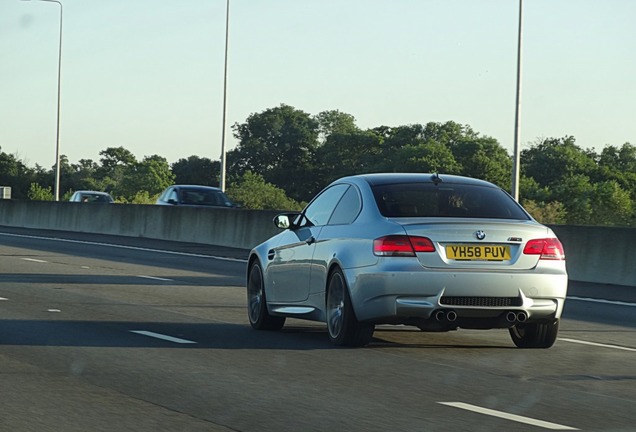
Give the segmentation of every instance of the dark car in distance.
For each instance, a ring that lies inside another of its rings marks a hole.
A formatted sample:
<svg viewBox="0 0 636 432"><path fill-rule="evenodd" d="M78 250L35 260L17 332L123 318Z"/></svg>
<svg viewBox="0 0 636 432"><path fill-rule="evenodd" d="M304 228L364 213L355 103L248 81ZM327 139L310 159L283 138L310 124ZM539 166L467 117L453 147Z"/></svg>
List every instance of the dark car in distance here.
<svg viewBox="0 0 636 432"><path fill-rule="evenodd" d="M188 206L201 206L224 207L237 207L220 188L198 185L172 185L163 191L155 203L161 205Z"/></svg>
<svg viewBox="0 0 636 432"><path fill-rule="evenodd" d="M114 201L111 195L105 192L88 190L82 190L78 191L75 191L69 200L71 202L94 203L113 203Z"/></svg>

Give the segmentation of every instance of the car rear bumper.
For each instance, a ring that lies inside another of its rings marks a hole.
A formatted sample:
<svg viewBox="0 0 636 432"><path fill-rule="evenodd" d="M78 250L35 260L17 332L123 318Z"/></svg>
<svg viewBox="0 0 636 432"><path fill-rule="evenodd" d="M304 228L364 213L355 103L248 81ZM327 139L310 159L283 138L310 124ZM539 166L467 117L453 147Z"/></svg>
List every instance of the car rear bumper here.
<svg viewBox="0 0 636 432"><path fill-rule="evenodd" d="M369 272L359 268L345 271L355 312L358 320L393 323L410 323L414 320L439 319L439 311L456 313L458 324L464 323L469 327L508 327L516 323L507 319L509 312L522 313L521 318L528 321L540 321L560 318L567 292L567 274L519 273L499 273L420 271Z"/></svg>

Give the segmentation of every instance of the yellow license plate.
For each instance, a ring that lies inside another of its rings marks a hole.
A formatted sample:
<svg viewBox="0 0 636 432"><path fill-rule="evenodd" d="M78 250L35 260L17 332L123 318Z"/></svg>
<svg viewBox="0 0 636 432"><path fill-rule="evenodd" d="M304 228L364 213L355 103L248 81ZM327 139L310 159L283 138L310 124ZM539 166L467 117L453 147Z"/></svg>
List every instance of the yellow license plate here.
<svg viewBox="0 0 636 432"><path fill-rule="evenodd" d="M471 245L458 244L446 246L446 254L449 259L460 260L479 260L496 261L511 260L510 247L506 245Z"/></svg>

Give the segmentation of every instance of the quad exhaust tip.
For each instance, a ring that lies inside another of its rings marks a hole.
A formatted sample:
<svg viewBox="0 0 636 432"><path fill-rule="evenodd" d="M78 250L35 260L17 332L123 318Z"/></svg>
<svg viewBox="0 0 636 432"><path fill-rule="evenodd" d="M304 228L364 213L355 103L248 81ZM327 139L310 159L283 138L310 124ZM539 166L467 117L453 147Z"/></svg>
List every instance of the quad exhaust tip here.
<svg viewBox="0 0 636 432"><path fill-rule="evenodd" d="M507 322L517 324L526 322L528 318L528 314L524 311L510 311L506 313L505 318ZM452 322L456 321L457 317L457 313L453 310L439 310L435 312L434 317L436 321L443 322L443 321Z"/></svg>
<svg viewBox="0 0 636 432"><path fill-rule="evenodd" d="M506 320L510 323L522 323L526 321L527 321L528 316L526 312L523 311L519 312L511 311L506 314Z"/></svg>
<svg viewBox="0 0 636 432"><path fill-rule="evenodd" d="M454 322L457 318L457 315L455 311L451 310L446 311L442 310L438 310L434 315L436 320L441 322L442 321Z"/></svg>

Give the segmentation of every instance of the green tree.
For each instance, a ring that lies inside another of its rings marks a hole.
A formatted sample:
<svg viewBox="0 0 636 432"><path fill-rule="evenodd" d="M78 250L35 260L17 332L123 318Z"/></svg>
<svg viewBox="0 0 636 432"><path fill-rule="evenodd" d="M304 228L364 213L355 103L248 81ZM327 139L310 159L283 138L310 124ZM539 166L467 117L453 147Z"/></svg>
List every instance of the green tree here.
<svg viewBox="0 0 636 432"><path fill-rule="evenodd" d="M111 192L114 196L121 195L121 190L126 188L125 181L125 173L129 168L137 163L135 156L128 150L123 147L110 147L98 153L103 157L100 160L101 164L96 173L97 178L100 180L103 190Z"/></svg>
<svg viewBox="0 0 636 432"><path fill-rule="evenodd" d="M599 165L609 167L614 170L623 171L636 172L636 146L634 146L629 143L625 143L620 148L613 146L606 146L601 152L599 160Z"/></svg>
<svg viewBox="0 0 636 432"><path fill-rule="evenodd" d="M66 180L66 184L70 185L70 190L103 190L105 189L98 175L99 165L90 159L81 159L77 164L70 164L70 171Z"/></svg>
<svg viewBox="0 0 636 432"><path fill-rule="evenodd" d="M231 184L227 192L229 197L235 202L240 203L243 208L250 209L279 210L301 210L304 205L286 196L285 192L270 183L265 182L262 176L248 171L236 182Z"/></svg>
<svg viewBox="0 0 636 432"><path fill-rule="evenodd" d="M460 174L493 182L504 188L510 188L512 163L507 151L492 137L482 137L468 126L449 121L444 123L429 122L425 125L415 124L392 128L384 127L373 129L377 134L383 137L382 151L378 166L384 171L411 171L422 172L433 171L445 173Z"/></svg>
<svg viewBox="0 0 636 432"><path fill-rule="evenodd" d="M506 190L510 190L512 179L512 159L505 149L493 138L487 137L477 137L471 130L471 134L465 137L463 141L453 143L450 147L455 158L461 167L461 174L467 176L482 179L494 183Z"/></svg>
<svg viewBox="0 0 636 432"><path fill-rule="evenodd" d="M590 197L591 214L587 222L592 225L601 225L628 226L634 224L634 210L632 201L629 193L621 188L619 184L613 180L597 183L594 185Z"/></svg>
<svg viewBox="0 0 636 432"><path fill-rule="evenodd" d="M522 203L524 207L538 222L545 224L561 224L565 223L567 216L567 212L563 204L557 201L547 202L549 203L540 202L536 202L532 200L527 200Z"/></svg>
<svg viewBox="0 0 636 432"><path fill-rule="evenodd" d="M135 204L155 204L159 194L150 195L147 191L143 190L138 192L133 196L131 197L130 201L125 201L126 203Z"/></svg>
<svg viewBox="0 0 636 432"><path fill-rule="evenodd" d="M328 135L325 142L316 152L316 163L319 167L318 173L315 177L316 181L311 188L312 195L316 193L327 184L336 179L344 176L372 172L376 171L380 159L382 139L375 133L371 131L355 130L348 132L336 132Z"/></svg>
<svg viewBox="0 0 636 432"><path fill-rule="evenodd" d="M28 198L31 200L49 201L53 201L54 198L51 186L45 188L36 183L31 183L28 193Z"/></svg>
<svg viewBox="0 0 636 432"><path fill-rule="evenodd" d="M62 195L61 194L60 200L63 201L69 201L72 196L75 190L69 189Z"/></svg>
<svg viewBox="0 0 636 432"><path fill-rule="evenodd" d="M406 125L389 128L386 127L376 128L372 130L377 134L383 137L382 144L382 151L383 149L382 159L390 161L395 152L404 147L416 145L426 142L428 140L424 135L425 127L420 124L413 124L411 125Z"/></svg>
<svg viewBox="0 0 636 432"><path fill-rule="evenodd" d="M557 185L551 187L553 199L564 204L567 214L566 223L574 225L580 224L584 225L589 224L592 219L592 213L593 211L590 199L593 192L594 188L590 181L589 177L581 174L576 174L565 178Z"/></svg>
<svg viewBox="0 0 636 432"><path fill-rule="evenodd" d="M320 113L314 117L318 124L318 130L321 144L325 142L329 136L337 133L341 134L352 133L359 130L355 123L355 117L349 114L341 112L338 110L328 110Z"/></svg>
<svg viewBox="0 0 636 432"><path fill-rule="evenodd" d="M318 143L318 121L306 113L283 104L278 107L269 109L262 112L250 115L245 123L233 125L234 135L239 141L238 146L227 154L229 170L233 176L241 176L248 171L262 175L265 181L285 189L289 196L297 200L307 199L308 192L311 188L312 178L315 168L314 158Z"/></svg>
<svg viewBox="0 0 636 432"><path fill-rule="evenodd" d="M110 147L98 153L102 156L101 160L102 166L105 170L111 171L118 167L123 166L127 166L135 163L136 159L134 155L128 150L123 147Z"/></svg>
<svg viewBox="0 0 636 432"><path fill-rule="evenodd" d="M424 140L433 140L442 143L452 149L455 145L460 144L468 140L473 140L479 138L479 134L474 131L469 125L462 125L453 121L448 121L443 123L439 122L430 122L426 124L421 133Z"/></svg>
<svg viewBox="0 0 636 432"><path fill-rule="evenodd" d="M159 194L163 190L174 183L174 176L166 159L157 155L145 157L142 161L131 164L127 166L124 174L126 181L119 185L116 190L117 196L122 196L128 201L132 201L141 192L146 191L150 196Z"/></svg>
<svg viewBox="0 0 636 432"><path fill-rule="evenodd" d="M634 205L636 205L636 147L626 142L622 147L608 146L603 149L600 155L598 164L599 166L599 174L596 181L615 180L623 189L629 192Z"/></svg>
<svg viewBox="0 0 636 432"><path fill-rule="evenodd" d="M404 146L396 150L390 162L394 170L399 167L399 171L410 172L433 172L451 174L459 174L461 171L461 166L455 159L452 153L448 147L436 141L429 141L428 143L410 144ZM388 167L382 171L389 171Z"/></svg>
<svg viewBox="0 0 636 432"><path fill-rule="evenodd" d="M9 186L12 188L11 193L13 199L24 199L28 197L30 186L33 182L37 182L35 170L29 168L20 160L14 155L8 154L4 152L0 152L0 186Z"/></svg>
<svg viewBox="0 0 636 432"><path fill-rule="evenodd" d="M534 178L521 175L519 184L520 186L520 195L523 200L539 202L549 202L552 198L552 194L547 186L541 186Z"/></svg>
<svg viewBox="0 0 636 432"><path fill-rule="evenodd" d="M382 126L371 130L380 140L380 151L375 160L374 167L374 171L399 172L409 171L410 169L401 165L406 159L413 159L413 148L417 147L425 143L431 143L435 140L428 140L424 136L424 126L419 124L413 124L393 127Z"/></svg>
<svg viewBox="0 0 636 432"><path fill-rule="evenodd" d="M597 168L593 153L584 151L576 145L574 137L570 136L560 139L551 138L540 140L529 149L521 151L521 167L523 175L534 178L541 186L555 186L562 183L564 179L577 175L581 175L592 178Z"/></svg>
<svg viewBox="0 0 636 432"><path fill-rule="evenodd" d="M220 161L213 161L208 158L204 158L192 155L186 159L180 159L171 165L172 172L175 176L175 184L193 184L219 187L220 173Z"/></svg>

